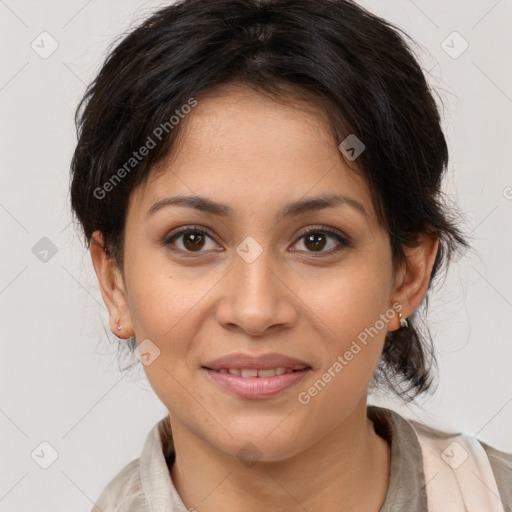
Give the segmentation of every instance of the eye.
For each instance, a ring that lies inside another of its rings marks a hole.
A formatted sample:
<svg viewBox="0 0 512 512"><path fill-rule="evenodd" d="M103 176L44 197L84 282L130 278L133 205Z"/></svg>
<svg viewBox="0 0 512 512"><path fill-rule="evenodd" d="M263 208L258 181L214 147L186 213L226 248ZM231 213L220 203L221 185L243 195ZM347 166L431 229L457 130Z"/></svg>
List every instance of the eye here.
<svg viewBox="0 0 512 512"><path fill-rule="evenodd" d="M322 226L322 227L314 229L310 229L300 235L299 241L295 245L302 245L305 249L305 252L322 253L331 253L336 252L350 245L346 237L340 232ZM297 250L304 250L304 249L294 249Z"/></svg>
<svg viewBox="0 0 512 512"><path fill-rule="evenodd" d="M305 249L299 248L292 251L297 251L313 253L333 253L351 245L348 239L343 233L321 225L319 228L310 229L299 234L299 239L293 246L302 244ZM175 232L165 239L164 243L177 252L188 254L205 252L209 250L220 251L219 247L205 228L192 226L182 228Z"/></svg>
<svg viewBox="0 0 512 512"><path fill-rule="evenodd" d="M194 227L193 226L180 229L165 240L165 244L168 245L174 246L178 251L191 253L196 252L206 252L201 249L206 248L205 250L218 250L218 246L208 232L204 228ZM210 241L210 247L208 247L208 241Z"/></svg>

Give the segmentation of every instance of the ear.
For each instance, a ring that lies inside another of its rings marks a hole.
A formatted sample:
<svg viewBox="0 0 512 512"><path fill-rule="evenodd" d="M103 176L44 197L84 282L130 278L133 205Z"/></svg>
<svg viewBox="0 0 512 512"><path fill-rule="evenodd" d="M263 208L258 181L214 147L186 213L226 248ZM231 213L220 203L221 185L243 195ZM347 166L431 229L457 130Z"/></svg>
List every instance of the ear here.
<svg viewBox="0 0 512 512"><path fill-rule="evenodd" d="M133 327L129 311L124 280L121 272L113 257L106 252L105 248L103 234L99 231L95 231L92 236L90 242L90 251L93 265L99 284L101 293L104 301L109 312L109 323L111 331L119 338L126 339L134 335ZM117 326L121 326L120 331Z"/></svg>
<svg viewBox="0 0 512 512"><path fill-rule="evenodd" d="M403 246L406 257L406 261L396 276L395 287L392 303L399 302L402 306L401 313L404 319L409 317L421 303L428 289L430 278L437 253L439 244L439 237L425 233L418 234L418 245L414 247ZM391 331L397 330L401 327L398 315L390 323Z"/></svg>

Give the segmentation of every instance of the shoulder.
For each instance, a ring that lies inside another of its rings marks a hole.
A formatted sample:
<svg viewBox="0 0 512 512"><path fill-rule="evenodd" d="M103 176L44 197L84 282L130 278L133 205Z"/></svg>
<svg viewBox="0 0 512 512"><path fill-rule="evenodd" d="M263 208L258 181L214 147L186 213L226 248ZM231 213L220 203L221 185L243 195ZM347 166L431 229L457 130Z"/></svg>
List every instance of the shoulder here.
<svg viewBox="0 0 512 512"><path fill-rule="evenodd" d="M475 456L474 449L475 445L481 447L486 456L493 475L496 482L496 487L505 512L512 512L512 453L508 453L500 450L486 443L481 440L462 433L449 433L409 419L410 423L414 428L419 438L428 439L437 444L441 451L441 456L447 464L456 469L462 465L468 455L464 451L466 448L470 453L473 448L472 456Z"/></svg>
<svg viewBox="0 0 512 512"><path fill-rule="evenodd" d="M481 445L485 452L492 468L496 479L500 479L500 477L507 477L507 483L510 489L512 486L512 454L498 449L486 443L480 439L476 438L474 439ZM436 428L412 420L408 420L411 425L413 425L415 430L425 436L433 439L444 440L464 435L459 432L457 433L450 433L436 429ZM471 437L466 434L463 436L467 438Z"/></svg>
<svg viewBox="0 0 512 512"><path fill-rule="evenodd" d="M395 510L395 487L402 492L405 487L409 494L415 488L415 493L424 500L424 487L427 482L423 469L426 455L435 454L435 459L442 464L437 469L445 470L450 466L458 476L461 466L465 475L464 487L473 485L473 479L478 477L483 467L464 464L465 455L464 448L474 455L479 455L479 460L489 467L487 475L491 477L489 488L494 487L503 505L504 512L512 512L512 454L497 449L480 440L459 432L448 432L405 417L392 410L375 406L368 406L368 415L374 423L377 432L391 443L392 462L390 488L390 511ZM426 510L426 506L416 506L417 510ZM472 467L476 471L474 476L471 471ZM423 489L418 493L417 488ZM408 485L411 481L415 485ZM397 486L391 485L398 482ZM432 457L426 457L431 461ZM389 508L383 508L386 512Z"/></svg>
<svg viewBox="0 0 512 512"><path fill-rule="evenodd" d="M100 511L105 512L139 512L145 508L144 500L144 494L140 477L140 459L138 458L128 463L110 482L104 489L96 501L94 506L91 512L96 512Z"/></svg>
<svg viewBox="0 0 512 512"><path fill-rule="evenodd" d="M486 453L490 463L500 494L506 512L512 512L512 453L508 453L497 449L480 440L479 441Z"/></svg>
<svg viewBox="0 0 512 512"><path fill-rule="evenodd" d="M183 506L170 477L169 468L173 463L175 454L169 415L167 415L156 423L147 435L140 457L126 464L104 489L99 496L91 512L140 512L154 505L155 499L166 511L176 510L176 507Z"/></svg>

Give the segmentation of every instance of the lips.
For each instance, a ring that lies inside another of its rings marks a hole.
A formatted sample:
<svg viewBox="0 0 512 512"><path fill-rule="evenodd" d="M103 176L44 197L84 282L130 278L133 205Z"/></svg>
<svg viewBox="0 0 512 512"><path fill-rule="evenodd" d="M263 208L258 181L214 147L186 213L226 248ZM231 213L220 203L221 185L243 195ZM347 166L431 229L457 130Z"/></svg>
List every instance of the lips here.
<svg viewBox="0 0 512 512"><path fill-rule="evenodd" d="M218 371L223 370L270 370L272 369L281 371L283 368L287 374L287 370L295 371L310 368L308 364L303 361L276 353L263 354L258 356L239 353L222 357L218 359L209 362L203 365L205 368Z"/></svg>
<svg viewBox="0 0 512 512"><path fill-rule="evenodd" d="M273 353L257 356L238 353L223 357L207 363L202 367L215 383L231 394L248 399L258 399L269 398L295 385L307 375L312 368L304 362L297 359Z"/></svg>

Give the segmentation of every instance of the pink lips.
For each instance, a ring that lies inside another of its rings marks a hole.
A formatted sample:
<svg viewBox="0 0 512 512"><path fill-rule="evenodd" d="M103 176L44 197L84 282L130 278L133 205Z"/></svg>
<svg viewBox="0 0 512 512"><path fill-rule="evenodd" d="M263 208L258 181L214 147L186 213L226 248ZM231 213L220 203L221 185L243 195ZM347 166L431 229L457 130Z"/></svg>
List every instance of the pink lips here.
<svg viewBox="0 0 512 512"><path fill-rule="evenodd" d="M238 396L245 398L259 399L273 396L290 387L302 379L312 368L305 363L297 359L273 353L257 356L238 353L220 358L206 364L202 367L214 381L225 389ZM228 373L222 373L218 370L236 370L249 369L268 370L274 368L284 368L288 372L278 375L261 377L257 376L245 377Z"/></svg>

